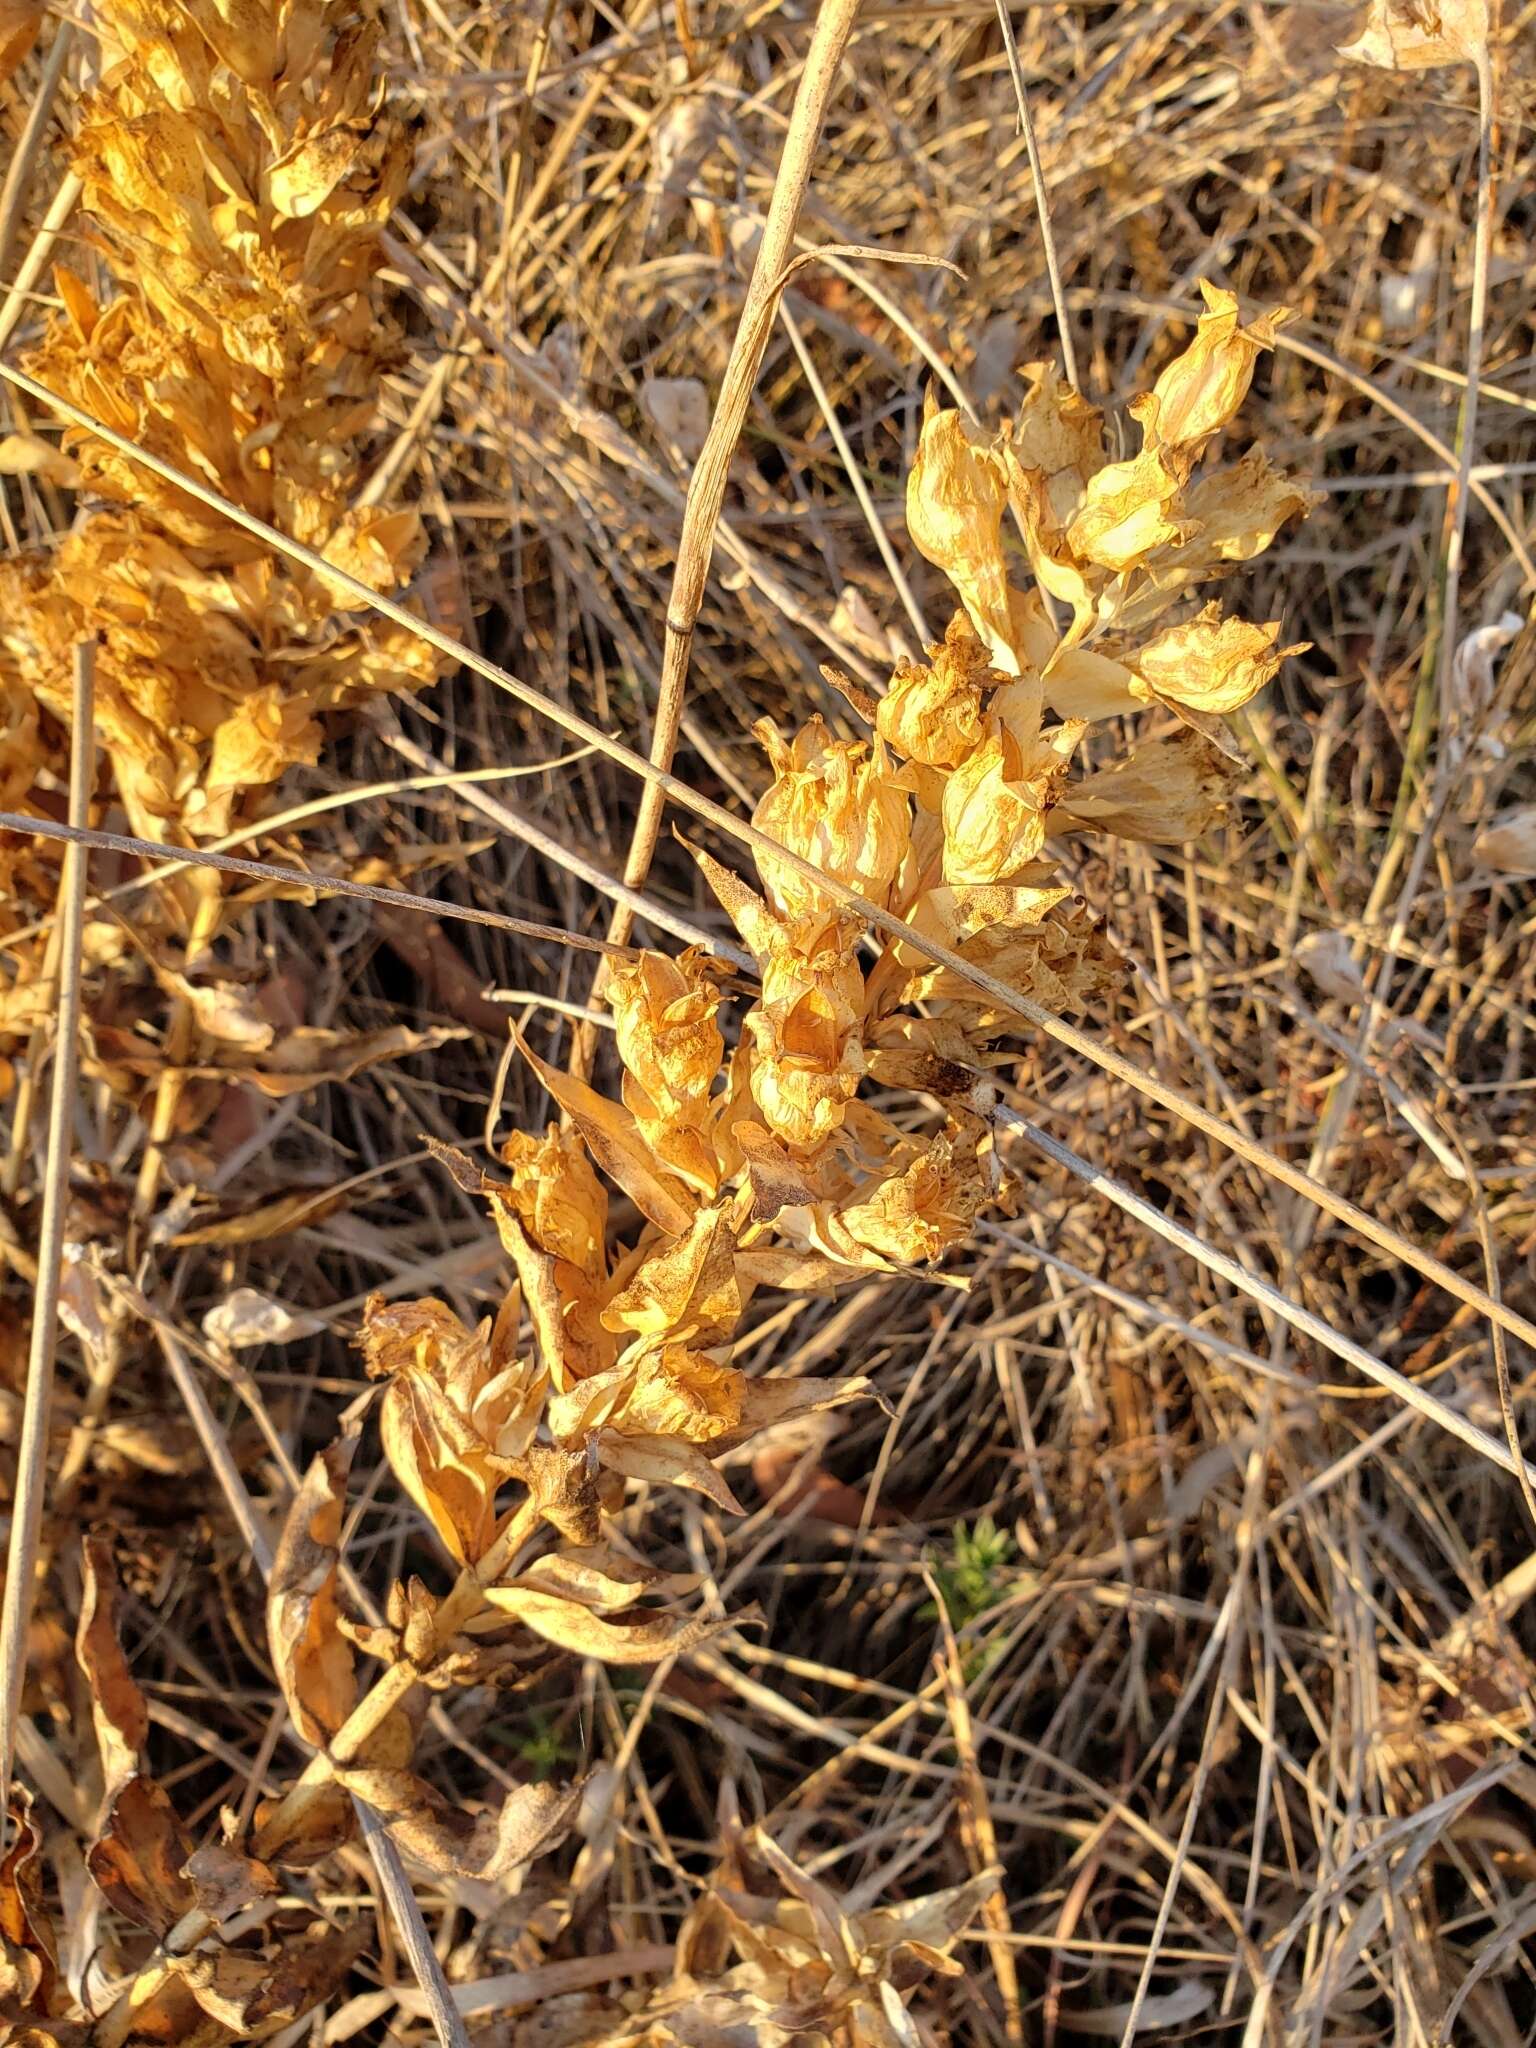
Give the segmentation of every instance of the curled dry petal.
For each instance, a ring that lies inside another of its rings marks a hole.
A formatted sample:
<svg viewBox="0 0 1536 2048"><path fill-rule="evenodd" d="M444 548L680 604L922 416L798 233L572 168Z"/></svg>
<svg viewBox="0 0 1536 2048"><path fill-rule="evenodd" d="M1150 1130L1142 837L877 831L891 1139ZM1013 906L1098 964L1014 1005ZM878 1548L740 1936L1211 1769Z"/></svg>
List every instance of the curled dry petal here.
<svg viewBox="0 0 1536 2048"><path fill-rule="evenodd" d="M998 1177L991 1149L980 1132L955 1126L927 1143L904 1148L874 1189L835 1213L831 1231L897 1266L927 1263L968 1238L977 1215L995 1193Z"/></svg>
<svg viewBox="0 0 1536 2048"><path fill-rule="evenodd" d="M377 1295L367 1303L360 1340L370 1375L389 1379L381 1411L381 1440L397 1478L460 1562L472 1562L488 1549L498 1529L497 1492L531 1444L544 1410L548 1376L529 1363L500 1358L489 1322L471 1332L444 1305L430 1300L388 1305Z"/></svg>
<svg viewBox="0 0 1536 2048"><path fill-rule="evenodd" d="M1178 514L1177 499L1181 481L1165 447L1148 432L1146 443L1134 458L1104 467L1090 480L1065 534L1069 548L1079 559L1117 573L1134 567L1158 549L1182 539L1188 528ZM1130 411L1146 425L1151 407L1145 398L1132 402Z"/></svg>
<svg viewBox="0 0 1536 2048"><path fill-rule="evenodd" d="M1489 16L1487 0L1369 0L1350 42L1338 47L1342 57L1391 69L1411 71L1457 62L1478 62L1488 48Z"/></svg>
<svg viewBox="0 0 1536 2048"><path fill-rule="evenodd" d="M76 1638L76 1656L87 1683L105 1782L109 1794L136 1770L149 1736L148 1709L142 1693L131 1672L119 1635L119 1588L110 1540L97 1532L86 1535L82 1545L82 1603Z"/></svg>
<svg viewBox="0 0 1536 2048"><path fill-rule="evenodd" d="M1187 727L1171 738L1144 742L1126 761L1095 772L1068 786L1046 823L1053 834L1069 829L1097 831L1152 844L1178 844L1200 837L1222 813L1238 773L1221 750Z"/></svg>
<svg viewBox="0 0 1536 2048"><path fill-rule="evenodd" d="M939 410L930 390L916 456L907 484L906 507L908 531L921 553L943 572L958 592L978 635L989 649L992 664L1006 673L1017 672L1010 593L1001 527L1009 496L1009 467L997 449L975 437L956 410Z"/></svg>
<svg viewBox="0 0 1536 2048"><path fill-rule="evenodd" d="M1229 714L1243 707L1271 680L1286 657L1306 651L1307 642L1278 648L1279 621L1256 625L1225 615L1214 602L1186 624L1168 628L1143 647L1137 656L1133 692L1145 701L1159 700L1207 714Z"/></svg>
<svg viewBox="0 0 1536 2048"><path fill-rule="evenodd" d="M707 1343L731 1332L743 1306L734 1271L736 1241L730 1218L724 1209L700 1209L686 1232L674 1242L651 1253L606 1305L601 1319L610 1331L627 1331L651 1341L692 1339Z"/></svg>
<svg viewBox="0 0 1536 2048"><path fill-rule="evenodd" d="M930 649L931 667L906 661L899 663L877 711L877 732L897 753L931 768L951 768L968 758L984 738L983 710L986 689L994 679L988 652L971 629L963 613L954 616L941 646Z"/></svg>

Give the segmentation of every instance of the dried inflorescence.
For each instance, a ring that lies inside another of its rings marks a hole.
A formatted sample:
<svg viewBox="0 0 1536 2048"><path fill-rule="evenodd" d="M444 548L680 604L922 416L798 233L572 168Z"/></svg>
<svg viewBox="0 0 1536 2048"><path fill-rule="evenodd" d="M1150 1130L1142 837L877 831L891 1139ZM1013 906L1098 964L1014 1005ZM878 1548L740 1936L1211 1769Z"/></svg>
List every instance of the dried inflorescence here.
<svg viewBox="0 0 1536 2048"><path fill-rule="evenodd" d="M980 444L952 414L930 414L911 491L911 525L966 601L926 664L901 663L877 704L850 693L874 729L868 739L841 738L815 718L789 742L760 727L774 777L756 810L758 890L700 850L695 858L755 964L756 986L736 1019L731 966L700 952L636 955L607 982L621 1082L611 1096L521 1050L567 1121L503 1146L506 1180L444 1153L460 1185L488 1201L518 1279L496 1316L472 1331L434 1301L369 1307L362 1338L370 1373L385 1380L382 1439L395 1473L462 1570L445 1606L383 1648L436 1683L517 1661L520 1637L623 1662L685 1649L707 1626L676 1607L689 1583L661 1575L616 1532L627 1481L681 1486L738 1509L718 1462L769 1425L867 1393L866 1383L749 1377L733 1360L742 1321L759 1290L827 1291L857 1273L926 1267L969 1239L979 1214L1003 1195L990 1069L1022 1025L1019 1001L1074 1012L1114 988L1117 964L1053 857L1068 832L1179 840L1201 831L1225 800L1231 773L1213 722L1273 671L1278 627L1166 612L1193 585L1258 551L1307 498L1254 458L1196 480L1195 463L1240 402L1273 320L1243 329L1223 294L1212 300L1193 344L1133 407L1146 446L1131 463L1106 464L1099 415L1041 370L1014 432ZM1193 720L1075 774L1094 720L1151 704ZM1011 587L1001 534L1010 494L1043 586L1074 611L1059 633L1039 596ZM608 1186L631 1204L635 1222L615 1232ZM871 928L870 911L893 915L918 936Z"/></svg>
<svg viewBox="0 0 1536 2048"><path fill-rule="evenodd" d="M1025 1023L1023 1004L1067 1015L1114 991L1118 964L1057 864L1067 834L1180 840L1205 828L1231 784L1218 721L1274 671L1278 630L1172 605L1262 547L1307 498L1254 457L1201 477L1195 465L1240 401L1273 321L1244 330L1222 294L1191 345L1133 408L1145 445L1131 462L1106 463L1098 414L1040 370L1014 430L983 443L952 414L930 413L910 494L913 533L951 577L965 605L924 663L901 662L879 702L849 692L872 731L851 739L812 719L789 743L762 727L774 778L756 811L758 889L699 850L698 865L752 958L752 976L702 952L632 955L607 984L620 1077L610 1095L520 1049L565 1122L506 1140L497 1174L439 1147L446 1170L488 1205L516 1276L495 1315L472 1327L434 1300L368 1303L359 1335L390 1467L458 1570L444 1595L414 1578L393 1588L380 1623L350 1612L340 1577L347 1479L360 1416L312 1466L290 1512L270 1581L268 1641L291 1717L317 1757L287 1794L258 1808L247 1849L262 1869L312 1862L338 1847L363 1799L417 1864L451 1878L511 1882L574 1825L579 1787L524 1786L478 1814L454 1808L412 1765L423 1699L432 1688L529 1684L561 1654L640 1664L687 1652L726 1623L689 1605L700 1581L659 1567L624 1511L630 1484L687 1488L728 1514L741 1511L722 1465L764 1430L871 1394L868 1382L751 1375L736 1361L743 1321L761 1291L826 1292L861 1274L926 1268L969 1240L979 1215L1005 1195L992 1073ZM854 1910L762 1837L730 1842L731 1865L689 1918L672 1987L605 2034L611 2046L696 2039L911 2044L906 1996L925 1972L939 1971L994 1880L886 1911ZM1040 594L1013 588L1002 534L1011 504L1042 590L1071 614L1058 631ZM1117 757L1095 722L1143 708L1166 724ZM192 1941L217 1940L213 1906L176 1895ZM382 1667L364 1688L358 1653Z"/></svg>
<svg viewBox="0 0 1536 2048"><path fill-rule="evenodd" d="M729 1840L727 1858L682 1925L672 1980L617 2023L571 2032L569 2048L690 2048L707 2041L721 2048L912 2048L923 2039L908 2009L929 1979L962 1974L952 1950L999 1885L997 1871L985 1872L967 1883L892 1907L872 1907L844 1899L794 1860L763 1828Z"/></svg>
<svg viewBox="0 0 1536 2048"><path fill-rule="evenodd" d="M399 125L384 110L377 55L380 27L350 0L285 0L258 8L217 6L214 0L105 0L92 17L103 44L100 85L84 99L74 147L91 241L111 281L104 292L71 267L54 273L60 306L26 365L41 382L177 470L309 546L377 592L395 591L410 578L424 551L416 513L361 503L362 448L397 341L376 286L383 227L403 188L409 157ZM95 723L116 798L135 833L158 840L205 841L260 813L271 785L291 766L316 760L324 713L434 678L440 660L415 634L380 620L341 587L287 558L90 433L70 428L63 450L32 444L47 473L90 494L92 505L57 547L0 564L0 793L10 809L45 808L66 766L73 648L95 641ZM17 921L51 902L51 865L12 840L5 880ZM221 879L203 870L183 880L174 899L205 943L218 921ZM27 1025L24 959L11 1023Z"/></svg>

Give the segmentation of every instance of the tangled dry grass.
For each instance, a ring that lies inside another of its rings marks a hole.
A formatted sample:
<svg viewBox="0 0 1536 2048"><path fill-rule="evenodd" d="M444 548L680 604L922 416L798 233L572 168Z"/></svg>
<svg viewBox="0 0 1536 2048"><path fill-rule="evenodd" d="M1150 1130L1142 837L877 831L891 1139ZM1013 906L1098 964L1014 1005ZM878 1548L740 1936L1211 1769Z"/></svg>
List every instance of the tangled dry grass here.
<svg viewBox="0 0 1536 2048"><path fill-rule="evenodd" d="M1187 705L1234 801L1188 845L1074 835L1051 846L1121 964L1117 999L1093 984L1079 1031L1022 1027L990 1074L1013 1118L995 1137L1016 1192L927 1273L821 1217L814 1251L876 1254L833 1292L749 1293L722 1377L673 1361L630 1400L632 1445L673 1433L713 1478L680 1492L632 1446L598 1502L533 1469L532 1383L506 1375L518 1316L476 1168L520 1132L531 1203L566 1185L537 1143L572 1048L610 1099L621 1073L592 974L617 904L664 953L737 944L695 854L740 862L722 822L677 808L629 892L637 777L478 672L494 664L643 755L652 747L686 495L737 335L812 32L804 12L408 3L369 56L410 156L371 140L380 105L354 76L330 112L375 207L377 320L342 337L359 362L301 505L150 438L241 507L321 546L350 506L348 567L481 659L453 669L353 596L333 631L313 565L251 590L263 549L56 420L13 385L4 477L7 733L31 751L2 794L45 826L66 816L71 617L23 633L43 561L115 565L124 523L196 556L195 612L266 634L243 693L320 678L285 735L308 764L209 779L218 723L200 695L157 786L102 782L92 824L309 874L149 882L166 856L91 853L80 1087L46 1129L72 854L7 829L8 1113L0 1412L25 1524L29 1340L47 1265L49 1188L68 1250L24 1688L6 1739L21 1787L0 1880L5 2026L18 2044L158 2041L943 2042L1520 2043L1536 2033L1531 1514L1506 1431L1526 1433L1535 1307L1530 1101L1534 319L1527 150L1536 8L1506 0L1491 37L1485 165L1474 66L1388 71L1340 55L1355 17L1325 4L1044 5L1017 18L1079 384L1136 453L1124 410L1193 340L1200 278L1290 312L1222 449L1295 475L1318 502L1222 587L1231 609L1310 644L1251 702ZM1061 349L1007 53L993 9L864 4L838 70L797 231L808 251L766 325L697 621L673 765L693 793L744 823L768 786L753 723L863 736L855 707L944 634L954 597L902 517L930 385L990 438ZM47 267L62 261L103 304L137 274L68 189L107 77L90 20L2 5L6 351L92 411L92 383L48 378L45 336L84 304ZM498 1544L518 1469L561 1545L501 1592L537 1642L444 1628L441 1601ZM232 384L243 431L275 450L313 402L258 355ZM185 673L187 577L163 576L131 655ZM1106 784L1130 728L1107 718L1078 741L1116 820L1164 789ZM825 1136L759 1088L780 1177ZM407 1674L357 1743L353 1659ZM639 1607L662 1662L617 1662L614 1618ZM652 1214L622 1178L599 1258ZM893 1105L901 1144L931 1141L940 1120L911 1095ZM367 1385L358 1337L391 1391L327 1448ZM714 1170L671 1133L665 1165L693 1189ZM107 631L94 683L110 704L125 641ZM711 1009L707 978L634 996ZM372 693L406 645L418 695ZM1401 6L1410 34L1477 9ZM185 13L246 24L281 10L209 5ZM758 819L798 845L787 801ZM990 859L989 791L969 828Z"/></svg>

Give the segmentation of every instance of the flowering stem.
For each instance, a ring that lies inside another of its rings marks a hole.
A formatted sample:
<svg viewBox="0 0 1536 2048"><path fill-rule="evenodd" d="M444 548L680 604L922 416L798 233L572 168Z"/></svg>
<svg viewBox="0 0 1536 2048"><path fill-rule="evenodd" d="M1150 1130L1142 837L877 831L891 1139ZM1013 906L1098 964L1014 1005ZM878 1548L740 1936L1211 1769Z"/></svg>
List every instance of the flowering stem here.
<svg viewBox="0 0 1536 2048"><path fill-rule="evenodd" d="M196 1016L191 1002L185 994L176 999L166 1039L167 1064L160 1077L135 1192L135 1210L140 1217L146 1216L153 1206L159 1183L165 1144L172 1135L186 1080L185 1068L192 1055L196 1037ZM199 895L186 948L188 968L195 966L217 933L223 907L221 891L217 887Z"/></svg>
<svg viewBox="0 0 1536 2048"><path fill-rule="evenodd" d="M354 1764L370 1739L396 1709L405 1703L421 1680L419 1664L405 1661L390 1667L356 1706L323 1752L317 1752L303 1773L256 1830L252 1852L261 1859L280 1853L282 1844L328 1786L335 1768ZM521 1504L500 1536L477 1562L466 1567L435 1614L428 1656L440 1651L483 1606L485 1589L496 1581L538 1524L538 1509L531 1498Z"/></svg>

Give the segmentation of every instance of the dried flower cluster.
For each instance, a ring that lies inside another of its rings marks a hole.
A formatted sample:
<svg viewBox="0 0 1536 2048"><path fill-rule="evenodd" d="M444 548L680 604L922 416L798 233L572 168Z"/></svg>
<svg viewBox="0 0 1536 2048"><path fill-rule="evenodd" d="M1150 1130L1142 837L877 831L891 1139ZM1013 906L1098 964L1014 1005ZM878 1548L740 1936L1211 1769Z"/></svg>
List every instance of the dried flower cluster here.
<svg viewBox="0 0 1536 2048"><path fill-rule="evenodd" d="M672 1982L618 2024L595 2035L579 2022L565 2038L572 2048L685 2048L705 2042L728 2048L912 2048L923 2039L908 2010L913 1996L929 1978L962 1973L951 1951L998 1884L998 1872L986 1872L965 1884L893 1907L863 1907L836 1894L792 1859L763 1829L728 1839L726 1859L680 1930Z"/></svg>
<svg viewBox="0 0 1536 2048"><path fill-rule="evenodd" d="M870 737L845 739L814 719L787 743L769 727L756 889L701 851L697 861L756 966L750 981L705 952L632 955L606 986L621 1077L612 1096L522 1050L565 1121L502 1146L503 1178L445 1151L445 1167L488 1204L516 1276L496 1315L472 1329L439 1301L370 1302L360 1337L390 1468L458 1570L449 1591L396 1584L381 1622L359 1618L343 1599L341 1541L358 1415L311 1468L289 1514L269 1583L268 1642L292 1722L316 1755L296 1784L196 1856L166 1794L143 1770L145 1712L116 1639L106 1553L93 1549L79 1652L95 1704L106 1794L90 1869L112 1905L159 1944L90 2029L61 2011L45 1926L29 1904L26 1828L0 1882L4 2018L17 2042L258 2039L300 2018L351 1960L333 1928L266 1917L258 1942L225 1943L223 1925L278 1891L274 1872L332 1854L366 1802L415 1864L454 1879L511 1884L575 1825L580 1787L525 1786L478 1814L458 1810L412 1767L417 1731L432 1690L531 1683L563 1654L640 1664L688 1651L723 1624L686 1606L699 1581L657 1569L621 1515L630 1484L680 1486L739 1513L721 1463L765 1429L869 1394L868 1382L749 1375L734 1359L743 1319L760 1290L829 1291L857 1274L931 1267L1003 1196L989 1079L1020 1012L923 949L930 942L1059 1015L1113 989L1116 961L1060 871L1053 848L1069 832L1177 842L1205 828L1231 782L1216 726L1276 672L1279 631L1183 604L1192 590L1258 554L1308 500L1259 456L1199 475L1200 458L1240 405L1275 318L1242 327L1229 296L1210 290L1194 343L1130 409L1144 444L1132 460L1107 461L1101 415L1041 367L1012 429L982 440L953 413L929 411L908 498L913 535L964 603L926 663L901 663L878 702L848 691ZM372 379L390 346L367 287L403 161L372 84L373 32L322 0L253 8L113 0L100 11L116 42L79 140L88 201L119 290L107 305L69 274L37 370L133 438L309 542L380 590L405 579L420 544L410 515L349 510ZM8 570L0 598L8 727L0 780L24 794L44 766L72 644L101 632L100 721L120 801L141 831L205 838L317 742L319 712L430 671L407 637L337 613L335 593L84 436L70 439L79 479L107 502L49 558ZM763 1834L729 1843L727 1868L688 1921L670 1988L604 2026L606 2043L799 2042L910 2048L909 1993L950 1954L994 1879L886 1911L839 1901ZM1092 721L1146 708L1179 724L1077 774ZM1038 588L1013 586L1003 529L1011 511ZM904 922L919 943L870 927L869 905Z"/></svg>
<svg viewBox="0 0 1536 2048"><path fill-rule="evenodd" d="M408 580L424 545L415 512L354 505L360 486L360 437L374 420L377 382L397 345L374 285L382 229L402 190L409 160L399 128L384 111L376 61L379 29L351 0L283 0L251 8L198 0L106 0L92 15L104 45L100 86L83 103L75 150L94 247L112 280L105 294L72 267L54 273L61 306L27 366L39 380L189 477L292 535L378 591ZM156 839L209 840L258 811L269 787L291 764L315 761L324 713L378 691L430 680L438 659L416 637L357 608L354 600L88 433L71 429L63 445L31 444L37 467L99 500L55 548L0 565L0 793L9 808L46 807L67 753L72 648L96 639L96 723L116 796L134 832ZM10 853L13 910L52 898L42 854ZM182 914L219 897L220 878L202 870L183 883Z"/></svg>
<svg viewBox="0 0 1536 2048"><path fill-rule="evenodd" d="M1019 1016L905 939L875 938L850 896L889 912L1056 1013L1079 1009L1114 984L1114 958L1050 858L1051 840L1070 830L1178 840L1203 829L1228 786L1224 754L1188 727L1074 781L1070 765L1090 719L1155 700L1197 713L1234 708L1274 672L1278 631L1215 616L1149 629L1189 587L1258 552L1308 500L1257 456L1193 481L1199 455L1240 404L1274 320L1243 329L1227 296L1207 290L1210 307L1191 346L1132 408L1147 446L1132 463L1104 464L1100 416L1040 369L1016 431L979 445L952 413L929 416L910 490L910 525L967 603L927 665L900 666L864 740L839 739L815 719L788 744L763 727L774 778L753 819L779 850L758 853L759 893L701 851L695 857L757 965L757 988L726 1043L732 968L700 952L636 955L606 986L622 1079L616 1099L522 1050L567 1121L538 1138L517 1132L504 1144L505 1181L445 1153L460 1184L488 1201L518 1279L496 1318L473 1331L432 1300L369 1308L362 1339L370 1373L385 1380L383 1440L396 1475L476 1588L456 1623L491 1644L511 1621L557 1645L623 1659L679 1649L692 1625L668 1616L675 1593L614 1544L608 1525L629 1481L680 1485L737 1508L716 1461L768 1425L863 1394L865 1384L750 1377L731 1361L741 1319L758 1290L825 1291L860 1271L923 1268L963 1242L1001 1188L985 1073ZM1075 610L1064 634L1007 579L1001 524L1011 492L1037 572ZM535 1517L561 1546L511 1578L502 1572ZM616 1235L608 1186L624 1195L635 1222ZM509 1480L522 1486L522 1507L501 1506ZM1047 701L1072 714L1047 727Z"/></svg>

